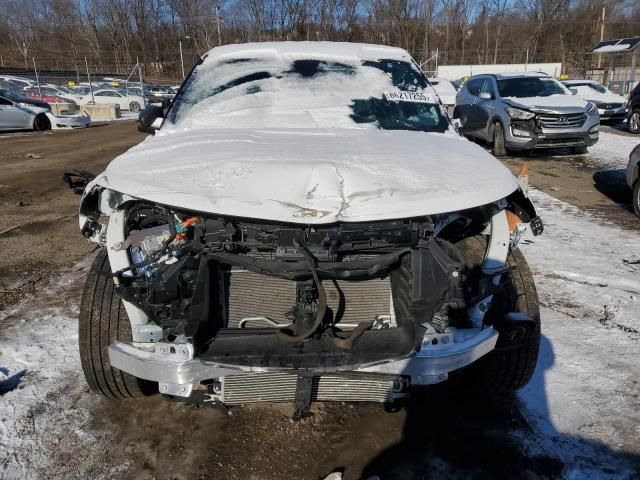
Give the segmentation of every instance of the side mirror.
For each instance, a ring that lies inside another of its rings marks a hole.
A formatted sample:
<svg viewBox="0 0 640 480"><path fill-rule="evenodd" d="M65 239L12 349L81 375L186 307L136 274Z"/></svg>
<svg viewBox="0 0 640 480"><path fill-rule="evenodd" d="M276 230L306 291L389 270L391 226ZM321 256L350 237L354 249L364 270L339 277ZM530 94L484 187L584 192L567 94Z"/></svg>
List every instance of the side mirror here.
<svg viewBox="0 0 640 480"><path fill-rule="evenodd" d="M138 130L145 133L153 133L160 128L164 117L164 111L161 106L153 105L148 105L139 115L139 123Z"/></svg>
<svg viewBox="0 0 640 480"><path fill-rule="evenodd" d="M458 120L460 125L459 132L466 133L482 129L486 126L489 120L489 116L485 110L478 105L457 105L454 109L453 117Z"/></svg>
<svg viewBox="0 0 640 480"><path fill-rule="evenodd" d="M577 95L578 93L577 89L575 88L569 88L570 92L571 90L572 95Z"/></svg>
<svg viewBox="0 0 640 480"><path fill-rule="evenodd" d="M479 96L480 99L487 100L492 100L493 98L493 96L488 92L480 92L478 96Z"/></svg>

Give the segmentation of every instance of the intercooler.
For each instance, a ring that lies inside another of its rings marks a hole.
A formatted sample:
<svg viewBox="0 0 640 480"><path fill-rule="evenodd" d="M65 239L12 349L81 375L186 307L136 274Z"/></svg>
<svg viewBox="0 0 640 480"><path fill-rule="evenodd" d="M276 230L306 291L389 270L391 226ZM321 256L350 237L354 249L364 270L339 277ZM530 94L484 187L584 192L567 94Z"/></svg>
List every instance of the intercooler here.
<svg viewBox="0 0 640 480"><path fill-rule="evenodd" d="M379 402L390 402L406 395L406 385L402 377L392 376L352 374L329 374L313 377L311 401ZM296 374L279 373L254 373L226 376L221 379L221 396L224 403L230 405L257 402L291 402L295 401L297 378Z"/></svg>
<svg viewBox="0 0 640 480"><path fill-rule="evenodd" d="M238 269L225 272L225 283L227 290L225 308L228 328L250 327L259 328L270 326L259 320L246 321L246 319L257 319L266 317L279 324L291 323L284 317L296 303L296 282ZM328 307L339 322L345 324L354 324L378 318L388 319L391 326L395 325L391 296L389 278L356 282L340 281L322 281L323 286L326 292Z"/></svg>

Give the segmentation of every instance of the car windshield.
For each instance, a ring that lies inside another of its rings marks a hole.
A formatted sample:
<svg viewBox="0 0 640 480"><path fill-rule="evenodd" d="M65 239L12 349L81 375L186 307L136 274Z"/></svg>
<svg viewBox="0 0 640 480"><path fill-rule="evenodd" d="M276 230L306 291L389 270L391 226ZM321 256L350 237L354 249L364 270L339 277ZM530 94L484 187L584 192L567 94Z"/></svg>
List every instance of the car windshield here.
<svg viewBox="0 0 640 480"><path fill-rule="evenodd" d="M607 89L603 86L599 84L587 83L582 84L574 84L569 87L572 88L576 88L579 92L588 93L595 91L602 94L609 93Z"/></svg>
<svg viewBox="0 0 640 480"><path fill-rule="evenodd" d="M503 97L508 97L523 98L549 96L559 94L569 94L568 90L555 80L547 77L517 77L515 78L501 79L497 81L499 93Z"/></svg>
<svg viewBox="0 0 640 480"><path fill-rule="evenodd" d="M171 125L187 128L222 127L240 127L263 128L275 127L298 128L378 128L390 130L396 129L433 132L444 132L449 128L449 124L432 89L421 72L409 62L396 60L384 60L351 62L300 58L287 61L271 56L260 58L237 58L230 60L204 62L193 71L170 110L165 125L171 129Z"/></svg>
<svg viewBox="0 0 640 480"><path fill-rule="evenodd" d="M25 96L14 91L3 89L0 90L0 95L11 100L15 101L19 101L30 100L29 98Z"/></svg>

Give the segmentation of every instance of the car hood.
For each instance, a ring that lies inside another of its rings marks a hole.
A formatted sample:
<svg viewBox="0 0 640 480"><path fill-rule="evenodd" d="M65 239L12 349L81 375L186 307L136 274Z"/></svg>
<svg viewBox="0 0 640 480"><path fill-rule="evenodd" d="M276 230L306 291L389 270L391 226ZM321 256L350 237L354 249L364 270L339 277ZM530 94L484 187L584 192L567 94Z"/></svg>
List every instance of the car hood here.
<svg viewBox="0 0 640 480"><path fill-rule="evenodd" d="M595 103L617 103L626 104L627 102L626 98L616 94L612 93L599 93L595 92L588 95L580 95L584 100Z"/></svg>
<svg viewBox="0 0 640 480"><path fill-rule="evenodd" d="M509 104L517 108L524 108L535 112L546 113L581 113L586 111L588 103L583 99L577 96L572 95L556 94L556 95L533 97L505 97L502 99Z"/></svg>
<svg viewBox="0 0 640 480"><path fill-rule="evenodd" d="M460 210L490 203L505 197L519 186L508 169L482 148L452 133L442 134L366 129L306 129L273 130L217 129L159 132L115 159L95 181L99 185L135 197L175 207L216 214L296 223L321 224L343 221L369 221L409 217Z"/></svg>

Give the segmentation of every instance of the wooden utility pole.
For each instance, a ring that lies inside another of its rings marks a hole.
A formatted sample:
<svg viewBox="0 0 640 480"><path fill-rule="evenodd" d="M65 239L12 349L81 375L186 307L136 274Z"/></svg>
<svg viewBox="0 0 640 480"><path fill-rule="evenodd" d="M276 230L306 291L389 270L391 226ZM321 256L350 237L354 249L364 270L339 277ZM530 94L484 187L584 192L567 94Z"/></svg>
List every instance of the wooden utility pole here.
<svg viewBox="0 0 640 480"><path fill-rule="evenodd" d="M602 9L600 34L600 42L603 42L604 38L605 15L606 13L606 6L603 5ZM597 64L597 68L601 68L602 53L601 55L599 52L598 57Z"/></svg>

